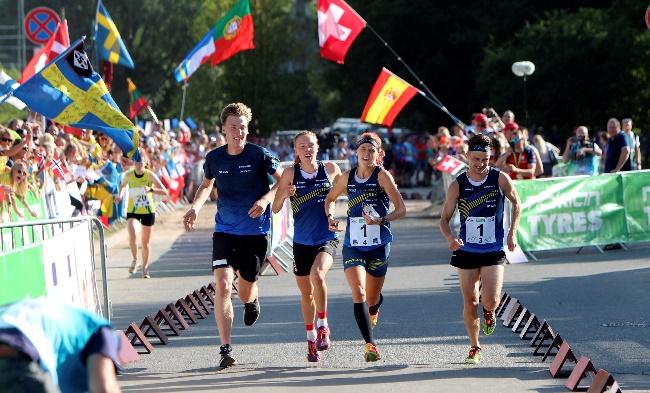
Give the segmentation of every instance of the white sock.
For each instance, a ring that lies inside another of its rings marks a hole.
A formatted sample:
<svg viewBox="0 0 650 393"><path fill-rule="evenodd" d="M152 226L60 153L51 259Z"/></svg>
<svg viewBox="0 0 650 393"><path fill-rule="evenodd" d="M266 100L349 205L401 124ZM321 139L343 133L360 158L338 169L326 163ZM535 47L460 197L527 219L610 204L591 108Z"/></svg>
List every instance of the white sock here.
<svg viewBox="0 0 650 393"><path fill-rule="evenodd" d="M315 329L313 329L308 331L307 332L307 340L312 342L316 341L317 334Z"/></svg>
<svg viewBox="0 0 650 393"><path fill-rule="evenodd" d="M317 325L316 323L317 328L323 327L328 327L327 317L326 317L322 319L318 318L317 321Z"/></svg>

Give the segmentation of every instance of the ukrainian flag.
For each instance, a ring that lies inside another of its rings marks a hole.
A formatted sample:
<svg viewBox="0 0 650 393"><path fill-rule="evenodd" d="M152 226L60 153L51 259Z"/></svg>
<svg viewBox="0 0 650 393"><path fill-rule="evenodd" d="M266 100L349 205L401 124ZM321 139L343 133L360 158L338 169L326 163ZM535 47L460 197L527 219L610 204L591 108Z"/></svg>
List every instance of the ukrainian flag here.
<svg viewBox="0 0 650 393"><path fill-rule="evenodd" d="M114 64L119 64L129 68L134 68L134 64L129 54L117 28L105 7L103 5L101 0L99 0L97 9L95 29L95 41L99 58Z"/></svg>
<svg viewBox="0 0 650 393"><path fill-rule="evenodd" d="M109 93L103 80L93 69L84 48L83 38L77 41L39 72L13 91L13 95L22 101L31 109L58 123L75 127L100 131L109 136L130 158L137 158L137 149L139 144L137 128L131 122L121 111Z"/></svg>

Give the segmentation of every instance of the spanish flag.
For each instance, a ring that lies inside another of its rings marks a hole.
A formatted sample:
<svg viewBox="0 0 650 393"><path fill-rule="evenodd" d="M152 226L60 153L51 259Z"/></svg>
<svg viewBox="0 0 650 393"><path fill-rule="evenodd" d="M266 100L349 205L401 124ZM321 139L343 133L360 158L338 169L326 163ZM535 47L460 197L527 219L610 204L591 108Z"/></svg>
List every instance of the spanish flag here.
<svg viewBox="0 0 650 393"><path fill-rule="evenodd" d="M382 68L380 75L374 85L366 104L362 115L361 120L368 123L379 124L389 127L391 127L395 118L406 104L412 99L414 95L421 92L385 68Z"/></svg>

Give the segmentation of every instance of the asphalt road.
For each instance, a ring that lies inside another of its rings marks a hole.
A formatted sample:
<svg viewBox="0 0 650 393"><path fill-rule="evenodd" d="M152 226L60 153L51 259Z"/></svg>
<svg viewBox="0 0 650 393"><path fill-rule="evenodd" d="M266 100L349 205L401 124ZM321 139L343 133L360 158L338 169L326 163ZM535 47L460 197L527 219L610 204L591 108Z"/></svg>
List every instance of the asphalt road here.
<svg viewBox="0 0 650 393"><path fill-rule="evenodd" d="M349 290L344 280L340 255L328 275L329 299L329 323L332 330L333 347L324 353L318 366L307 362L304 327L300 312L298 293L292 273L260 278L261 317L253 327L245 327L242 320L243 307L236 298L233 348L239 366L219 371L218 338L212 314L178 337L171 337L168 346L156 345L155 351L129 366L119 381L125 392L235 391L296 391L313 390L350 392L365 389L460 392L564 392L564 379L552 379L548 371L549 361L541 363L526 342L501 325L493 336L480 338L485 360L477 367L462 364L469 347L462 321L462 304L455 270L448 263L450 254L437 228L437 220L418 213L425 202L408 201L409 217L393 224L395 235L379 324L374 333L383 359L376 364L366 364L362 357L362 341L354 320ZM590 357L596 366L612 373L625 391L650 391L650 291L649 244L631 245L630 250L600 254L594 249L586 249L576 255L576 249L540 253L538 262L507 266L504 288L540 317L546 319L571 345L576 354ZM127 270L131 260L125 231L109 236L109 289L113 306L113 323L116 328L126 328L131 321L140 322L144 316L210 282L211 235L215 208L211 204L201 211L197 231L185 233L181 223L182 210L157 219L152 242L153 250L152 280L129 276Z"/></svg>

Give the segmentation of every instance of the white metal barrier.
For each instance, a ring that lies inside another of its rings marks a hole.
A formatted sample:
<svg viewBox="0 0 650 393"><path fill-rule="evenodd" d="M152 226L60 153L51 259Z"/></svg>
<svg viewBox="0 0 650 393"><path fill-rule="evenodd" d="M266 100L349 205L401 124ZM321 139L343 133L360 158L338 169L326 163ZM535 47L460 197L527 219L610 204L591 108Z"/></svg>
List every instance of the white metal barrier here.
<svg viewBox="0 0 650 393"><path fill-rule="evenodd" d="M29 248L43 247L43 276L47 297L53 296L63 301L73 302L103 316L110 321L111 314L110 303L107 281L107 259L104 229L100 220L92 215L72 218L31 221L0 224L2 251L1 256L24 251ZM102 300L100 304L96 278L95 233L98 237L99 257L101 266ZM8 277L15 280L38 279L35 277ZM5 237L11 237L10 242L5 241ZM19 248L14 247L20 242ZM11 247L5 247L10 243Z"/></svg>

